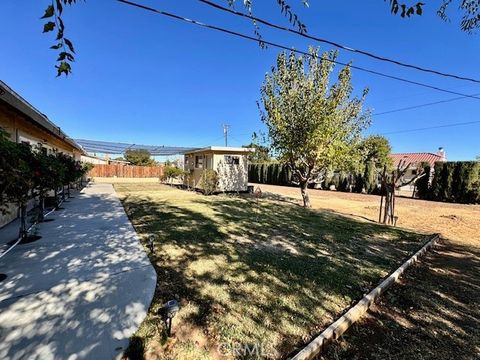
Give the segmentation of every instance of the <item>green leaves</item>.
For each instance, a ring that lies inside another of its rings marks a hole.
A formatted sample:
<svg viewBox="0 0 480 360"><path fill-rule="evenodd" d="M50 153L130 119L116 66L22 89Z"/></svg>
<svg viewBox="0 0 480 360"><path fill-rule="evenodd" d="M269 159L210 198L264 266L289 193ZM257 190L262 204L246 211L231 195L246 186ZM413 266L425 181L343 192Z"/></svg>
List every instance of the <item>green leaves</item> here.
<svg viewBox="0 0 480 360"><path fill-rule="evenodd" d="M57 70L57 77L63 75L69 75L72 70L71 63L75 60L74 58L75 50L72 41L64 37L65 26L61 16L63 12L63 6L75 4L77 0L54 0L47 7L44 14L40 19L49 19L53 17L54 19L48 21L44 24L43 33L51 32L57 28L57 32L54 45L50 46L50 49L60 51L57 58L57 64L55 67Z"/></svg>
<svg viewBox="0 0 480 360"><path fill-rule="evenodd" d="M314 177L330 168L343 169L351 166L356 154L355 150L361 137L361 133L369 124L369 113L362 110L366 92L360 97L352 97L353 88L351 84L351 67L347 66L340 70L336 83L330 84L330 76L334 68L334 62L337 52L325 52L320 57L317 49L310 48L310 56L298 57L292 52L288 54L284 52L279 54L276 65L266 77L261 88L261 118L267 127L270 145L280 161L289 165L300 183L307 183Z"/></svg>
<svg viewBox="0 0 480 360"><path fill-rule="evenodd" d="M54 22L53 22L50 21L45 24L44 25L43 33L49 32L53 30L54 30L55 26L56 26Z"/></svg>
<svg viewBox="0 0 480 360"><path fill-rule="evenodd" d="M68 62L64 61L61 61L59 65L55 66L55 67L57 70L57 77L58 77L63 74L65 74L67 77L71 72L71 66Z"/></svg>
<svg viewBox="0 0 480 360"><path fill-rule="evenodd" d="M52 17L54 14L55 9L54 9L53 5L49 5L46 9L44 15L40 18L43 19L44 19Z"/></svg>

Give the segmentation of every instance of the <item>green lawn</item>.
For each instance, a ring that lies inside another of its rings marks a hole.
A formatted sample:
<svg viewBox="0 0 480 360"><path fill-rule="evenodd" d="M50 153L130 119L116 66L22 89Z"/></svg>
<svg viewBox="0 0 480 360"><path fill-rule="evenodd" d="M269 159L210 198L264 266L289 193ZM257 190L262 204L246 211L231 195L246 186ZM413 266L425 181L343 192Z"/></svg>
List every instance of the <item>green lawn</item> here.
<svg viewBox="0 0 480 360"><path fill-rule="evenodd" d="M286 202L262 199L258 202L249 196L206 196L157 184L120 184L115 187L133 224L144 241L151 232L157 235L154 255L150 257L158 273L158 286L149 315L133 338L128 354L132 358L188 359L205 358L218 358L219 345L224 352L241 357L240 344L249 345L250 352L244 357L283 358L307 342L398 265L425 240L422 235L357 220L331 212L308 210ZM161 304L174 297L181 302L182 308L174 323L175 339L167 341L163 324L155 314Z"/></svg>

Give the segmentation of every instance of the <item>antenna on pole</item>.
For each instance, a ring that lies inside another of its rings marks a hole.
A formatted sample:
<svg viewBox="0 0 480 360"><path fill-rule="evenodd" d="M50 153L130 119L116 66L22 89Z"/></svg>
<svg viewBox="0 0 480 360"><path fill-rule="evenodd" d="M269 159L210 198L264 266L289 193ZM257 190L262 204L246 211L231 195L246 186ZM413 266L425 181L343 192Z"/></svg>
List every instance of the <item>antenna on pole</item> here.
<svg viewBox="0 0 480 360"><path fill-rule="evenodd" d="M223 128L225 143L225 147L229 146L228 145L228 131L230 127L230 125L229 124L225 124L224 123Z"/></svg>

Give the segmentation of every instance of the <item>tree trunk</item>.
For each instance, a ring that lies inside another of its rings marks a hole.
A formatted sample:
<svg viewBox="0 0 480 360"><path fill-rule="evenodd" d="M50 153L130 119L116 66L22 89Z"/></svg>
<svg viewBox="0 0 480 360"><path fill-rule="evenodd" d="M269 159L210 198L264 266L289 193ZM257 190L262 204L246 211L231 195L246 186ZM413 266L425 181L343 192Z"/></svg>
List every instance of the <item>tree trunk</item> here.
<svg viewBox="0 0 480 360"><path fill-rule="evenodd" d="M59 203L58 200L58 190L59 189L55 188L54 193L54 202L55 210L58 210L59 205L57 204Z"/></svg>
<svg viewBox="0 0 480 360"><path fill-rule="evenodd" d="M40 194L39 203L39 209L38 218L38 222L43 222L44 220L44 214L45 202L44 195L42 194Z"/></svg>
<svg viewBox="0 0 480 360"><path fill-rule="evenodd" d="M311 207L311 205L309 197L307 190L307 181L302 182L304 181L300 182L301 193L302 195L304 207L309 208Z"/></svg>
<svg viewBox="0 0 480 360"><path fill-rule="evenodd" d="M23 239L25 239L27 236L26 214L26 205L22 205L20 208L20 227L19 236Z"/></svg>

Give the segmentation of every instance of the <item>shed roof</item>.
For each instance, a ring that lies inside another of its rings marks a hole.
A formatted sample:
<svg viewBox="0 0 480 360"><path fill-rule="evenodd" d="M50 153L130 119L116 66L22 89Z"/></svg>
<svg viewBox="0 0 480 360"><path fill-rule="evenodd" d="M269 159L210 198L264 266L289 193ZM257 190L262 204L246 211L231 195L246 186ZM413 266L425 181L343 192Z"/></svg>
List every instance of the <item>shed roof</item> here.
<svg viewBox="0 0 480 360"><path fill-rule="evenodd" d="M82 147L78 144L65 133L58 126L48 119L48 117L42 113L2 81L0 79L0 99L12 107L26 116L31 122L45 130L52 135L66 142L84 154Z"/></svg>
<svg viewBox="0 0 480 360"><path fill-rule="evenodd" d="M255 152L255 148L237 147L213 146L209 146L211 147L207 147L198 149L193 149L189 151L186 151L185 154L195 153L210 152L215 152L234 153L238 153L242 154Z"/></svg>

